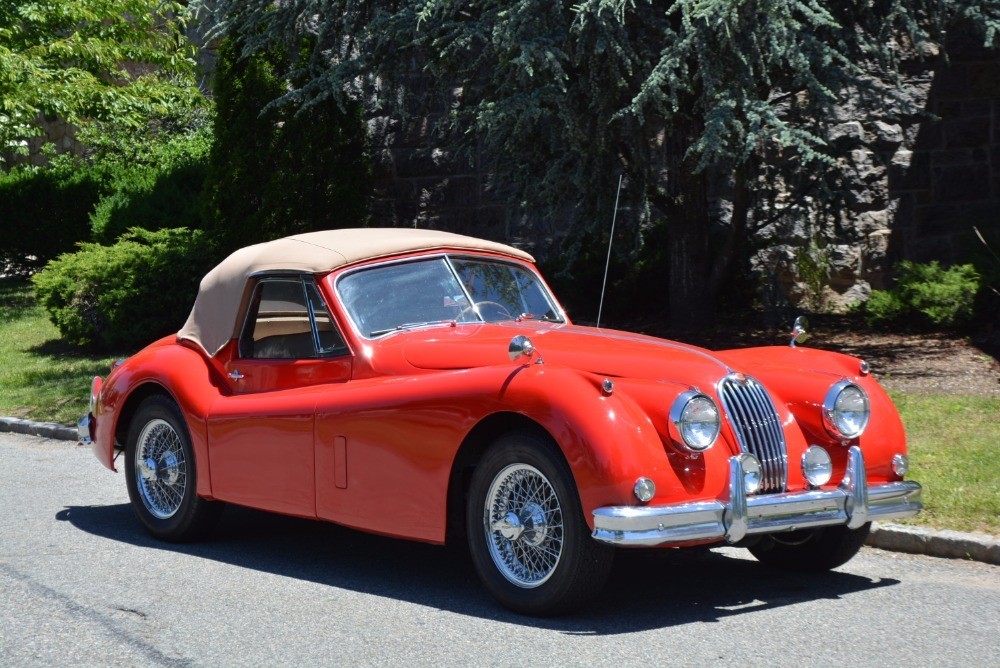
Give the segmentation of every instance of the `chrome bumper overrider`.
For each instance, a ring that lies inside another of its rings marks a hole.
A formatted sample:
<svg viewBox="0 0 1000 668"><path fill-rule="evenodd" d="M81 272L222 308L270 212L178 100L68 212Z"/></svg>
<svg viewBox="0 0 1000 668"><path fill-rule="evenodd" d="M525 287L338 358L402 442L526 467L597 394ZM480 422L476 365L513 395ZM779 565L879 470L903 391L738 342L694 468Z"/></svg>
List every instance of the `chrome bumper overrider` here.
<svg viewBox="0 0 1000 668"><path fill-rule="evenodd" d="M91 422L93 419L92 414L89 413L83 416L77 423L78 437L78 443L85 445L89 445L91 442Z"/></svg>
<svg viewBox="0 0 1000 668"><path fill-rule="evenodd" d="M920 502L921 486L915 482L897 482L868 485L862 452L855 446L850 448L846 475L838 489L748 496L745 489L743 468L737 456L729 458L729 501L701 501L658 506L614 506L597 508L594 512L595 529L592 538L602 542L623 546L652 546L668 543L722 539L734 544L748 535L779 532L833 525L845 525L854 530L869 521L910 517L921 511L924 505Z"/></svg>

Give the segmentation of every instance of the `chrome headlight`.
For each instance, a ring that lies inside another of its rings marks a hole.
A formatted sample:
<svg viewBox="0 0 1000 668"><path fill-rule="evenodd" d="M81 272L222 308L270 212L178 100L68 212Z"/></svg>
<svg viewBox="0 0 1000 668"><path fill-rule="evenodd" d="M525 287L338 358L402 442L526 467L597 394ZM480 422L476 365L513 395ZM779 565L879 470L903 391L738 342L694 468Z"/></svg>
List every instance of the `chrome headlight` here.
<svg viewBox="0 0 1000 668"><path fill-rule="evenodd" d="M674 437L689 449L698 452L704 451L713 445L719 434L721 423L720 413L714 401L708 396L692 391L688 391L681 394L675 401L670 411L670 422L673 427Z"/></svg>
<svg viewBox="0 0 1000 668"><path fill-rule="evenodd" d="M824 399L822 410L824 424L828 432L837 439L852 439L860 436L867 426L870 415L870 408L869 399L863 389L850 381L842 380L832 386Z"/></svg>

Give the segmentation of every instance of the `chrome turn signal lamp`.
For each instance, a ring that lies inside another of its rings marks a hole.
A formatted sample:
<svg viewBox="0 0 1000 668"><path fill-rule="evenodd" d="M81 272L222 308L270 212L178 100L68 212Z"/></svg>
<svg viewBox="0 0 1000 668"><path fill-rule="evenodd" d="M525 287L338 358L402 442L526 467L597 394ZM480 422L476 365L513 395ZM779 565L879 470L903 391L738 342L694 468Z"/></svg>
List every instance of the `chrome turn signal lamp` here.
<svg viewBox="0 0 1000 668"><path fill-rule="evenodd" d="M671 407L668 426L672 437L691 451L702 452L712 446L718 437L721 426L720 412L714 401L706 395L693 391L687 391L678 396Z"/></svg>
<svg viewBox="0 0 1000 668"><path fill-rule="evenodd" d="M802 457L801 463L803 474L810 486L815 487L820 487L830 481L833 470L831 457L825 449L816 445L812 445L807 448Z"/></svg>
<svg viewBox="0 0 1000 668"><path fill-rule="evenodd" d="M867 426L870 415L870 403L867 395L861 387L847 380L843 380L834 384L828 391L822 405L822 414L824 425L828 432L837 439L844 441L852 439L861 435Z"/></svg>
<svg viewBox="0 0 1000 668"><path fill-rule="evenodd" d="M762 483L762 468L760 462L754 455L748 453L744 453L739 456L740 463L743 471L744 487L747 494L752 494L759 490Z"/></svg>
<svg viewBox="0 0 1000 668"><path fill-rule="evenodd" d="M907 455L900 453L896 453L891 460L891 468L896 475L902 478L909 470L909 460Z"/></svg>
<svg viewBox="0 0 1000 668"><path fill-rule="evenodd" d="M656 490L655 483L650 479L646 477L639 477L636 481L633 488L633 492L635 496L640 502L645 503L649 502L654 497Z"/></svg>

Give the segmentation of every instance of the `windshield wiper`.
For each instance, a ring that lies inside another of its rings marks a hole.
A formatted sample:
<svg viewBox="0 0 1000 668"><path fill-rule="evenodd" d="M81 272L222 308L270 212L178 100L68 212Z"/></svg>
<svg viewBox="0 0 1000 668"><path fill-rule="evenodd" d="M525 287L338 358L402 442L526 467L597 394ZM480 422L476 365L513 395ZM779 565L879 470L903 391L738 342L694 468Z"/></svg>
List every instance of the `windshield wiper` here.
<svg viewBox="0 0 1000 668"><path fill-rule="evenodd" d="M516 319L517 322L528 319L540 320L548 322L562 322L561 319L556 316L550 316L547 314L521 313Z"/></svg>
<svg viewBox="0 0 1000 668"><path fill-rule="evenodd" d="M458 322L453 319L444 319L442 320L436 320L405 323L389 328L373 331L369 333L369 337L375 337L397 331L407 330L421 327L445 324L455 326Z"/></svg>

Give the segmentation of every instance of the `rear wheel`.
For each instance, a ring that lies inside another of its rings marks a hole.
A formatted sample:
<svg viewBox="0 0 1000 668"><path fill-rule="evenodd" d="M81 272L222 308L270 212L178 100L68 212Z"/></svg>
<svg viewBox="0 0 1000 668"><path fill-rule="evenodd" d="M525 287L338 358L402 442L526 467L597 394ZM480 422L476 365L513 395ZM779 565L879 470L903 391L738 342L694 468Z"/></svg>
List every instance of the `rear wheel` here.
<svg viewBox="0 0 1000 668"><path fill-rule="evenodd" d="M572 611L600 592L611 568L614 549L594 541L583 518L579 499L568 465L548 441L531 432L519 431L500 437L482 458L473 475L467 509L467 531L471 557L485 587L505 606L519 613L533 615L553 615Z"/></svg>
<svg viewBox="0 0 1000 668"><path fill-rule="evenodd" d="M838 526L768 535L748 549L761 562L773 567L802 572L817 572L829 570L842 565L854 557L865 543L870 530L871 523L867 523L855 530L843 526Z"/></svg>
<svg viewBox="0 0 1000 668"><path fill-rule="evenodd" d="M138 519L153 536L165 540L179 542L198 538L214 526L222 509L222 504L198 498L196 491L197 473L193 452L185 423L176 404L169 397L154 395L144 400L138 408L129 427L126 448L126 480L132 507Z"/></svg>

